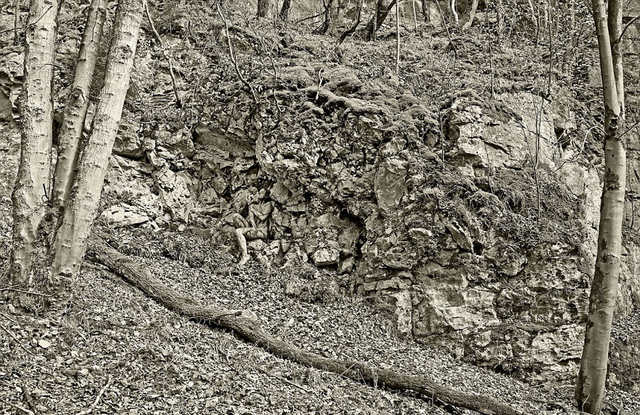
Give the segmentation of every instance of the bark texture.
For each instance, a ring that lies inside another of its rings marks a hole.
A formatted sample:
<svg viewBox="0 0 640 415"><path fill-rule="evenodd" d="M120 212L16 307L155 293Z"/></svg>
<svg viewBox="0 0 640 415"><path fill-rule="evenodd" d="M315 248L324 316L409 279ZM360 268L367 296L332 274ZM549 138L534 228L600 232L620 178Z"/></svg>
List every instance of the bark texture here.
<svg viewBox="0 0 640 415"><path fill-rule="evenodd" d="M622 34L623 13L622 10L622 0L608 0L608 22L609 40L611 45L612 57L618 102L620 109L620 117L624 118L625 114L624 82L623 71L623 56L622 49L623 43L621 38Z"/></svg>
<svg viewBox="0 0 640 415"><path fill-rule="evenodd" d="M626 152L625 145L618 132L623 127L624 119L621 113L619 98L624 92L617 90L617 85L622 85L617 80L610 39L611 28L608 28L604 0L593 0L593 5L598 41L605 108L605 170L599 227L598 250L595 271L591 289L589 312L585 334L585 341L575 395L579 409L592 414L598 414L602 406L605 390L610 336L617 289L621 257L622 225L626 183ZM617 13L610 9L609 13Z"/></svg>
<svg viewBox="0 0 640 415"><path fill-rule="evenodd" d="M41 284L32 274L39 237L39 229L48 208L48 203L51 174L50 170L52 143L53 110L52 91L58 4L58 0L31 0L26 35L23 93L20 105L20 117L22 125L21 144L21 153L17 180L12 194L13 210L13 228L12 255L9 275L11 284L26 290Z"/></svg>
<svg viewBox="0 0 640 415"><path fill-rule="evenodd" d="M83 151L83 157L79 163L76 180L62 218L62 222L55 237L54 248L55 254L50 272L53 279L57 280L63 290L77 272L84 252L94 218L97 210L108 162L116 136L133 66L140 25L144 8L143 0L120 0L114 26L114 33L107 62L104 85L100 94L100 100L97 107L92 132Z"/></svg>
<svg viewBox="0 0 640 415"><path fill-rule="evenodd" d="M375 368L358 361L345 361L329 358L298 348L270 335L262 329L256 319L251 317L251 313L244 311L228 310L214 306L203 305L187 296L180 293L165 285L148 271L115 250L98 237L93 237L88 252L88 257L106 266L115 273L156 301L173 311L188 317L195 321L233 330L238 336L279 356L307 366L339 374L360 382L382 385L395 389L415 391L434 401L472 410L482 414L493 415L514 415L522 413L506 405L484 396L466 394L438 384L425 375L408 375L384 369Z"/></svg>
<svg viewBox="0 0 640 415"><path fill-rule="evenodd" d="M288 21L290 8L291 4L291 0L284 0L281 9L279 13L279 19L282 21Z"/></svg>
<svg viewBox="0 0 640 415"><path fill-rule="evenodd" d="M346 38L350 36L355 32L361 21L361 15L363 4L363 0L358 0L356 7L356 15L355 20L352 26L344 32L341 35L337 43L338 47L342 44Z"/></svg>
<svg viewBox="0 0 640 415"><path fill-rule="evenodd" d="M106 0L92 0L83 36L78 55L73 87L72 91L66 103L63 122L59 135L58 155L55 172L55 179L52 196L52 200L55 214L61 210L70 192L74 178L79 155L83 128L89 103L89 96L96 65L98 48L100 44L106 13Z"/></svg>
<svg viewBox="0 0 640 415"><path fill-rule="evenodd" d="M470 10L469 14L469 18L467 22L463 25L462 30L463 31L467 31L472 27L473 23L478 6L479 0L472 0L471 10Z"/></svg>
<svg viewBox="0 0 640 415"><path fill-rule="evenodd" d="M271 12L271 10L273 7L272 0L258 0L257 7L257 17L260 18L269 17Z"/></svg>
<svg viewBox="0 0 640 415"><path fill-rule="evenodd" d="M387 17L390 11L396 4L396 0L391 0L390 2L387 0L378 0L376 4L376 10L374 15L367 24L364 30L364 36L366 40L371 40L375 38L375 34L379 27L383 24Z"/></svg>

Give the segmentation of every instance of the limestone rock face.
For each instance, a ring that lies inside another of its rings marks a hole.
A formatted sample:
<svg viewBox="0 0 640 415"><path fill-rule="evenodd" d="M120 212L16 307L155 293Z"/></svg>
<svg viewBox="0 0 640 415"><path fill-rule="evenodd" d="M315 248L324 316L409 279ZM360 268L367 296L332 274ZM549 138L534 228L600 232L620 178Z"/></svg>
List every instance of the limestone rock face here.
<svg viewBox="0 0 640 415"><path fill-rule="evenodd" d="M101 216L109 225L116 227L122 227L142 224L147 222L151 219L146 215L138 213L138 209L128 204L122 204L113 206L102 212Z"/></svg>
<svg viewBox="0 0 640 415"><path fill-rule="evenodd" d="M131 115L123 121L106 179L103 219L114 226L163 226L175 221L217 230L247 226L252 204L270 203L271 210L258 218L268 237L249 241L249 250L278 265L304 264L305 273L317 266L335 274L348 274L313 288L303 281L293 281L285 287L288 294L316 300L338 290L336 281L346 282L391 318L401 336L447 348L458 357L535 380L575 375L594 262L601 190L599 161L572 132L583 132L572 111L573 98L567 90L554 94L551 102L529 92L501 93L490 98L459 90L436 115L391 72L371 76L339 64L329 68L311 63L279 68L276 80L267 71L255 82L265 94L257 106L238 89L221 93L189 127L171 120L148 122ZM626 240L617 313L622 317L640 304L640 252L634 241ZM7 79L19 79L18 73L0 66L0 119L8 119L14 109L16 89ZM634 155L636 140L630 139L630 179L626 223L636 231L640 225L634 209L640 166ZM163 77L156 89L152 58L146 56L140 61L140 88L171 96L170 80ZM636 346L619 344L617 369ZM0 151L16 154L15 140L9 145L1 132ZM0 193L9 195L6 176L0 171ZM316 43L303 40L301 46L318 49Z"/></svg>
<svg viewBox="0 0 640 415"><path fill-rule="evenodd" d="M141 159L145 153L144 142L143 138L139 134L139 123L131 120L123 120L120 124L118 133L114 144L113 151L114 154L125 157L135 159Z"/></svg>
<svg viewBox="0 0 640 415"><path fill-rule="evenodd" d="M579 353L573 345L579 345L595 251L601 187L597 167L582 157L584 148L564 138L577 128L568 91L557 94L554 103L525 92L498 95L490 102L474 95L459 95L444 111L442 129L422 103L411 94L381 81L363 82L353 70L340 66L322 72L322 87L313 82L314 69L300 66L283 69L281 81L299 93L281 118L278 137L253 132L256 124L241 115L201 124L196 130L196 143L207 148L207 155L195 151L209 184L203 189L219 205L244 215L247 204L243 188L265 189L274 207L269 220L269 237L280 242L267 252L274 257L296 258L341 272L352 270L352 284L394 319L399 333L426 343L447 347L460 357L525 376L533 370L540 381L550 374L572 376ZM627 261L622 284L631 287L635 262ZM628 312L634 300L621 296L619 312Z"/></svg>
<svg viewBox="0 0 640 415"><path fill-rule="evenodd" d="M389 213L396 209L400 204L401 199L406 189L406 173L407 175L406 162L399 159L395 158L386 160L380 165L375 175L374 182L374 189L378 206L384 213Z"/></svg>
<svg viewBox="0 0 640 415"><path fill-rule="evenodd" d="M194 185L193 179L188 173L183 171L176 173L165 167L164 169L153 172L153 177L159 192L160 199L166 211L168 211L172 219L187 223L189 222L189 216L195 204L195 198L191 190Z"/></svg>

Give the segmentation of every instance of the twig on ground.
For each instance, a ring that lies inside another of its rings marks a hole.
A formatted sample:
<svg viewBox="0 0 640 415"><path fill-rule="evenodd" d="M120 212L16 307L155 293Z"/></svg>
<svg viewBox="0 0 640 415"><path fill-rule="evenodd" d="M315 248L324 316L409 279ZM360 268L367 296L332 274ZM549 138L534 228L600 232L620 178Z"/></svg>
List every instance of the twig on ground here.
<svg viewBox="0 0 640 415"><path fill-rule="evenodd" d="M102 396L106 390L110 385L112 382L112 377L111 374L108 378L107 382L97 395L95 400L91 406L91 407L86 410L81 411L78 415L87 415L89 414L95 409L99 402Z"/></svg>
<svg viewBox="0 0 640 415"><path fill-rule="evenodd" d="M34 353L27 349L14 335L14 334L2 325L0 323L0 328L8 334L9 334L12 339L25 351L29 354L32 355L34 355Z"/></svg>
<svg viewBox="0 0 640 415"><path fill-rule="evenodd" d="M18 321L15 320L2 313L0 313L0 316L4 317L6 319L11 322L15 324L19 324Z"/></svg>
<svg viewBox="0 0 640 415"><path fill-rule="evenodd" d="M273 374L262 368L258 367L256 367L257 370L269 376L277 379L284 383L285 383L298 388L308 393L309 393L309 390L308 390L304 387L294 382L288 380L278 375Z"/></svg>
<svg viewBox="0 0 640 415"><path fill-rule="evenodd" d="M21 383L20 386L24 396L24 399L29 407L33 413L37 415L38 413L35 402L34 401L25 384L26 383Z"/></svg>
<svg viewBox="0 0 640 415"><path fill-rule="evenodd" d="M44 294L42 293L29 291L11 288L1 288L0 291L11 291L16 292L33 295L37 296L48 297L52 297L52 295Z"/></svg>
<svg viewBox="0 0 640 415"><path fill-rule="evenodd" d="M36 415L35 413L30 410L22 407L18 405L14 404L10 402L5 402L7 403L11 406L23 412L24 413L31 415Z"/></svg>

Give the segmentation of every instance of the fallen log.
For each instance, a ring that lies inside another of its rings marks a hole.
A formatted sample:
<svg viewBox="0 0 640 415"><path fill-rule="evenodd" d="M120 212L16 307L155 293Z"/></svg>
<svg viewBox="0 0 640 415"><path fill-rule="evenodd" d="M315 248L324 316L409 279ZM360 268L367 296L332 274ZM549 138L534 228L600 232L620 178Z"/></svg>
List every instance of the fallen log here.
<svg viewBox="0 0 640 415"><path fill-rule="evenodd" d="M398 390L411 390L421 394L437 403L469 409L485 415L526 415L511 407L484 396L460 392L448 387L438 384L425 375L408 375L385 369L376 368L359 361L346 361L324 357L318 354L298 348L270 335L262 329L252 312L226 309L210 305L204 305L166 285L147 270L110 246L101 238L94 235L87 250L87 258L103 265L154 300L171 310L203 324L230 329L241 338L263 348L277 356L311 367L345 376L358 382L381 385Z"/></svg>

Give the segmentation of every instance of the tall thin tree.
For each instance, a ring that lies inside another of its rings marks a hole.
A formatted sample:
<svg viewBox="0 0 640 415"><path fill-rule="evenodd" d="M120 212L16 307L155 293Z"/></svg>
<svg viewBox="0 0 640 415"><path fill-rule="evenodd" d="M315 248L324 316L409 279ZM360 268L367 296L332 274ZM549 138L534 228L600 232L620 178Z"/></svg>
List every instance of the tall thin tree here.
<svg viewBox="0 0 640 415"><path fill-rule="evenodd" d="M621 33L621 1L613 0L608 2L608 15L605 0L593 0L593 9L597 34L604 99L605 117L605 167L598 241L598 248L596 264L591 290L583 351L575 396L580 409L592 414L599 413L603 403L611 328L616 298L621 257L623 209L625 200L626 176L626 151L625 144L620 132L624 127L624 114L622 105L624 98L622 79L622 56L617 36Z"/></svg>

